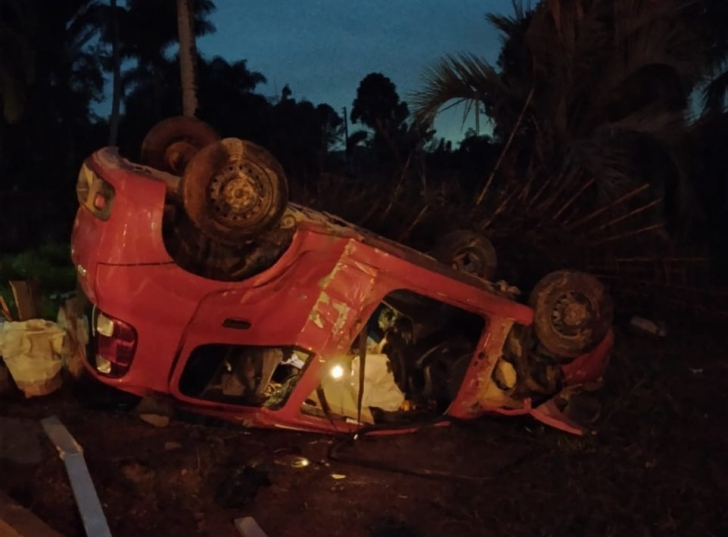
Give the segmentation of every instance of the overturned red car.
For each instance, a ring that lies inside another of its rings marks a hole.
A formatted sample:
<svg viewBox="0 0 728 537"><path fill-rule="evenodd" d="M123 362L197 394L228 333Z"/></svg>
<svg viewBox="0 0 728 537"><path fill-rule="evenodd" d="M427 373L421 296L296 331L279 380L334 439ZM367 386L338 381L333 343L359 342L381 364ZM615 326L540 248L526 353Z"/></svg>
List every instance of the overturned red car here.
<svg viewBox="0 0 728 537"><path fill-rule="evenodd" d="M431 255L412 250L331 216L288 202L285 173L274 157L257 145L234 139L219 140L211 129L194 120L175 118L155 127L145 140L139 165L122 158L115 148L103 148L87 158L80 172L77 189L80 204L73 229L72 254L81 290L87 299L91 334L86 367L100 382L139 396L159 394L171 397L180 408L253 426L289 428L317 432L352 432L360 429L405 430L438 420L476 418L485 414L530 415L548 424L579 435L589 428L570 411L577 395L599 384L613 344L611 301L600 281L583 273L562 271L547 275L531 293L529 306L516 302L517 290L491 281L496 258L486 238L467 231L444 237Z"/></svg>

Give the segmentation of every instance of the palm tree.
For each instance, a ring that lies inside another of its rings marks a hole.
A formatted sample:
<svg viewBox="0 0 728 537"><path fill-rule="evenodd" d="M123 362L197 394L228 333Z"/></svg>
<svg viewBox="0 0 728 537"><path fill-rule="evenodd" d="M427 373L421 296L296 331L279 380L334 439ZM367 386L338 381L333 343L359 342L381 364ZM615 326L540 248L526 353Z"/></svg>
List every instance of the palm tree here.
<svg viewBox="0 0 728 537"><path fill-rule="evenodd" d="M516 236L541 249L544 258L558 258L555 263L600 270L614 260L632 259L650 244L663 245L668 233L676 232L677 217L693 210L686 178L689 170L684 156L689 137L688 98L705 73L704 46L686 10L694 3L687 0L543 0L530 10L515 2L513 16L487 15L488 21L502 33L503 46L496 66L473 54L448 56L426 71L424 86L413 98L418 117L428 121L450 103L465 102L471 111L482 106L493 125L494 136L504 145L498 163L483 183L473 203L479 228Z"/></svg>
<svg viewBox="0 0 728 537"><path fill-rule="evenodd" d="M198 106L197 101L195 67L197 56L192 14L193 12L193 0L177 0L177 14L179 41L179 52L181 79L183 107L183 115L191 117L195 115Z"/></svg>
<svg viewBox="0 0 728 537"><path fill-rule="evenodd" d="M48 191L65 191L64 180L73 181L81 162L99 143L99 136L105 136L94 125L96 118L91 105L103 98L104 79L100 58L99 33L102 27L99 10L101 3L97 0L55 0L49 3L38 0L0 0L4 6L17 7L29 16L27 24L15 24L26 18L8 17L12 11L1 10L2 25L15 20L11 27L30 29L23 32L28 47L7 46L5 40L11 38L11 33L0 30L0 56L4 64L15 61L20 70L16 73L27 73L31 67L35 79L32 85L20 86L25 102L22 118L13 125L0 125L0 133L3 137L3 166L12 166L14 173L5 175L19 188L36 188ZM33 52L32 58L27 54L28 50Z"/></svg>
<svg viewBox="0 0 728 537"><path fill-rule="evenodd" d="M114 147L117 143L119 122L120 120L120 106L122 97L121 76L121 59L119 37L119 18L121 14L117 4L117 0L110 0L110 5L111 33L110 37L112 52L112 100L111 113L109 122L110 126L109 145Z"/></svg>
<svg viewBox="0 0 728 537"><path fill-rule="evenodd" d="M178 41L180 34L177 0L127 0L127 15L121 32L122 38L122 58L134 60L137 64L122 75L123 87L152 81L154 90L153 99L154 119L161 119L162 104L161 99L164 83L161 74L165 70L167 61L165 54L168 47ZM191 8L193 34L198 37L213 32L215 28L208 18L215 6L212 0L198 0L187 6Z"/></svg>
<svg viewBox="0 0 728 537"><path fill-rule="evenodd" d="M702 0L694 5L691 11L691 16L695 18L706 38L705 53L709 63L708 75L702 87L702 116L718 113L725 113L727 104L726 99L728 92L728 3L718 0Z"/></svg>
<svg viewBox="0 0 728 537"><path fill-rule="evenodd" d="M34 19L33 6L25 0L0 0L0 62L0 104L2 108L1 116L7 123L14 123L20 118L25 100L27 88L33 80L35 60L35 51L33 45L33 35Z"/></svg>

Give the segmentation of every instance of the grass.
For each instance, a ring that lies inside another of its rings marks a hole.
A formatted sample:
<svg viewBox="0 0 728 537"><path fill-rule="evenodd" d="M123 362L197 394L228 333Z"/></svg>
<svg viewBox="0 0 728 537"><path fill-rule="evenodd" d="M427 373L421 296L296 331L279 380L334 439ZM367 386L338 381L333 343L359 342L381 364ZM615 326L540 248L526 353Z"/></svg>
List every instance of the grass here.
<svg viewBox="0 0 728 537"><path fill-rule="evenodd" d="M71 291L75 288L76 275L70 257L70 244L59 242L51 242L18 254L8 254L0 255L0 294L7 302L11 312L15 313L15 303L11 289L9 285L9 280L22 280L35 279L40 283L42 295L42 317L48 319L55 320L60 306L59 294Z"/></svg>

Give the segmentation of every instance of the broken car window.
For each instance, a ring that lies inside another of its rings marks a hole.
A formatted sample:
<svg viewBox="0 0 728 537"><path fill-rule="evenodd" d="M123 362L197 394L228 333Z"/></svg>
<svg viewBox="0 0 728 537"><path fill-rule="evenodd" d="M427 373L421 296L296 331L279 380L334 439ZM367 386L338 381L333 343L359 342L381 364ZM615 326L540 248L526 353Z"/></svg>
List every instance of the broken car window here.
<svg viewBox="0 0 728 537"><path fill-rule="evenodd" d="M365 423L407 422L444 412L455 397L485 326L485 320L480 316L431 298L407 290L397 290L387 295L369 319L366 329L367 342L364 360L364 389L362 397L361 421ZM302 408L302 413L355 422L360 413L358 407L361 361L359 346L359 335L353 342L347 356L328 360L319 387L310 394Z"/></svg>
<svg viewBox="0 0 728 537"><path fill-rule="evenodd" d="M232 345L202 345L193 351L188 361L180 382L180 392L189 397L223 403L250 406L264 406L276 409L283 405L292 391L311 355L304 351L290 346L284 347Z"/></svg>

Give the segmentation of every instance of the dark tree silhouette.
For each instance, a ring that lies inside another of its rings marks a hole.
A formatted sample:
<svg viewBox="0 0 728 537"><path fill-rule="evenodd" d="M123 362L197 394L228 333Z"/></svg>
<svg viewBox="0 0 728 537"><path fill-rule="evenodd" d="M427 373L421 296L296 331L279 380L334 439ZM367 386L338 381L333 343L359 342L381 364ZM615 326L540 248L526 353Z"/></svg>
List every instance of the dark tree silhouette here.
<svg viewBox="0 0 728 537"><path fill-rule="evenodd" d="M373 147L378 157L382 158L389 154L399 155L401 149L400 145L407 132L407 126L405 122L409 115L408 105L400 100L395 84L387 77L380 73L371 73L362 79L358 87L350 118L353 123L360 123L368 127L374 132Z"/></svg>
<svg viewBox="0 0 728 537"><path fill-rule="evenodd" d="M351 114L351 120L356 123L361 122L376 132L385 131L390 132L400 128L409 115L407 104L401 101L397 93L395 84L388 78L380 73L371 73L360 82L354 102Z"/></svg>
<svg viewBox="0 0 728 537"><path fill-rule="evenodd" d="M560 208L576 194L580 203L571 207L588 211L589 203L598 204L618 198L646 181L665 193L666 209L673 222L680 203L689 199L685 192L686 164L680 157L689 129L684 115L690 94L705 70L699 37L688 21L677 25L684 3L680 0L661 1L599 0L568 2L555 1L539 3L532 11L518 7L512 17L489 15L489 22L503 33L504 45L496 68L475 55L448 56L428 71L426 87L416 96L418 115L427 121L446 104L459 101L483 106L494 123L496 136L505 142L505 154L495 175L503 182L514 176L533 195L546 182L556 190L545 191L539 208L566 216ZM490 176L484 185L478 203L499 192ZM491 203L498 207L501 201L492 198Z"/></svg>
<svg viewBox="0 0 728 537"><path fill-rule="evenodd" d="M43 188L60 189L69 186L60 182L60 177L74 177L94 138L92 105L103 97L103 77L99 46L96 41L100 31L98 2L91 0L60 0L49 3L33 0L24 7L35 13L34 38L31 42L32 52L35 57L34 68L34 83L26 91L24 115L16 125L2 127L2 161L0 165L2 180L11 182L13 187L22 189ZM3 48L1 54L10 53ZM23 54L19 49L12 53Z"/></svg>
<svg viewBox="0 0 728 537"><path fill-rule="evenodd" d="M35 59L35 51L33 45L35 21L34 5L24 0L0 0L0 117L9 123L14 123L19 119L26 99L27 90L33 79Z"/></svg>
<svg viewBox="0 0 728 537"><path fill-rule="evenodd" d="M322 145L323 149L327 152L331 150L342 141L344 125L344 121L329 104L319 104L316 108L319 123L321 127Z"/></svg>
<svg viewBox="0 0 728 537"><path fill-rule="evenodd" d="M152 100L155 120L162 119L163 104L161 98L166 81L161 78L168 64L165 52L170 46L178 42L177 0L127 0L127 12L121 30L122 58L133 60L136 64L123 75L125 86L141 83L151 80L153 89ZM209 20L209 15L216 9L213 0L197 0L192 4L194 17L193 24L194 35L198 37L206 35L214 31L214 26Z"/></svg>

